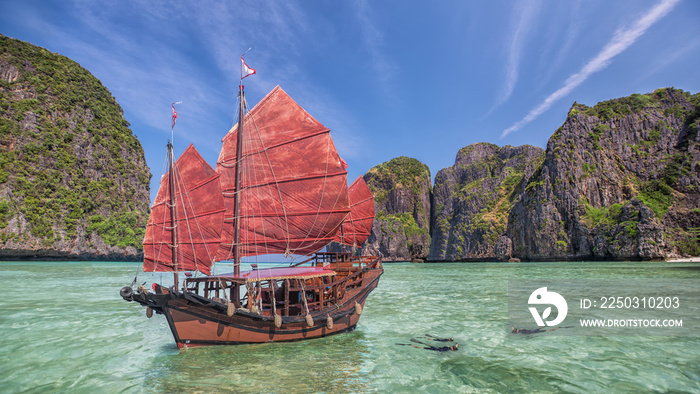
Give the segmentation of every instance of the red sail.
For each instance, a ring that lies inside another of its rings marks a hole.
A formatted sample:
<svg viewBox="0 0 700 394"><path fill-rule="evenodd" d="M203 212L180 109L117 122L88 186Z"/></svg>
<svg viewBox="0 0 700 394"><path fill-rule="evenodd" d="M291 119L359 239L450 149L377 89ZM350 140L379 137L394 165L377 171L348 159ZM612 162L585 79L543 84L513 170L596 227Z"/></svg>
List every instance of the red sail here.
<svg viewBox="0 0 700 394"><path fill-rule="evenodd" d="M349 186L350 213L344 222L340 230L335 236L334 241L355 247L360 247L367 239L370 235L375 214L374 207L374 196L362 177L360 176Z"/></svg>
<svg viewBox="0 0 700 394"><path fill-rule="evenodd" d="M235 173L238 124L222 140L223 144L216 170L220 174L226 209L223 241L216 261L233 258L234 236L234 214L235 198L240 198L240 256L286 253L299 254L312 254L330 242L349 211L346 171L330 136L330 130L318 122L277 86L245 116L241 159L241 190L235 191L236 177Z"/></svg>
<svg viewBox="0 0 700 394"><path fill-rule="evenodd" d="M209 275L218 248L221 241L221 233L225 208L218 175L191 144L174 164L175 185L177 242L177 269L181 271L197 270ZM144 271L174 271L172 259L171 236L172 227L169 199L169 178L167 174L162 179L148 222L144 242Z"/></svg>

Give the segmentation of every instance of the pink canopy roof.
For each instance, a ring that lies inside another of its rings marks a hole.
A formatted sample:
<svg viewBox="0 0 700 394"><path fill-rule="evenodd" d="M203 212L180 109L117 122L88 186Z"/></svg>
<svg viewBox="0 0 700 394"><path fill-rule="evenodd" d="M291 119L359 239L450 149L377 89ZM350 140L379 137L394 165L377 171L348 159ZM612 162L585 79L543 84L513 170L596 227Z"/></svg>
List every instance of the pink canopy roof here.
<svg viewBox="0 0 700 394"><path fill-rule="evenodd" d="M305 279L324 276L329 276L336 275L335 271L319 267L276 267L274 268L265 268L247 271L242 272L237 276L232 273L210 276L210 278L235 279L243 279L250 282L265 280L296 279Z"/></svg>

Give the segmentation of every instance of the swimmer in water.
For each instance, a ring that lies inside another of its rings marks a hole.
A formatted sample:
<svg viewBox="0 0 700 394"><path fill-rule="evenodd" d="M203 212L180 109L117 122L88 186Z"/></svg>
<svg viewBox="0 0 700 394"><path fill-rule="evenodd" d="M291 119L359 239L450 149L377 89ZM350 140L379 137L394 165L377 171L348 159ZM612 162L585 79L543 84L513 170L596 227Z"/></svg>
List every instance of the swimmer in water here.
<svg viewBox="0 0 700 394"><path fill-rule="evenodd" d="M416 348L441 352L450 351L458 351L458 342L451 346L447 346L439 347L426 344L415 339L411 339L411 342L414 342L424 346L418 346L411 344L396 344L403 346L411 346Z"/></svg>

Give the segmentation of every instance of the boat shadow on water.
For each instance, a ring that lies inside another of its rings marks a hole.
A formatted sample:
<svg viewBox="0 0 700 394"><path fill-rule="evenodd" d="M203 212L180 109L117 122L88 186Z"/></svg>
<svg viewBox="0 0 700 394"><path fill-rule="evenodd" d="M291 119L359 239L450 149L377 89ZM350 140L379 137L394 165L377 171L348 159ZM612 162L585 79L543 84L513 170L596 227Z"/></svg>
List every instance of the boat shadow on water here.
<svg viewBox="0 0 700 394"><path fill-rule="evenodd" d="M203 347L174 352L175 346L168 347L169 354L154 359L144 382L144 389L160 392L186 391L285 392L362 392L370 390L367 364L370 351L367 340L362 332L354 332L343 335L296 342L253 344L230 346Z"/></svg>

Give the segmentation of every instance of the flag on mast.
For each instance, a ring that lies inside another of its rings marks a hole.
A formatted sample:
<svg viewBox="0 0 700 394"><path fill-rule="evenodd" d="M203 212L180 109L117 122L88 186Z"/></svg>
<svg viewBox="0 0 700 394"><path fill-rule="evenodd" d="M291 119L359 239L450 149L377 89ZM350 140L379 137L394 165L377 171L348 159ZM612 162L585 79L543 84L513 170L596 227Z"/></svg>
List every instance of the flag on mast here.
<svg viewBox="0 0 700 394"><path fill-rule="evenodd" d="M246 64L244 60L243 55L241 55L241 80L251 75L256 74L256 70L252 68L251 68Z"/></svg>
<svg viewBox="0 0 700 394"><path fill-rule="evenodd" d="M178 116L176 111L174 107L174 104L176 103L171 103L172 113L172 124L171 129L174 129L175 123L176 125L176 120Z"/></svg>

